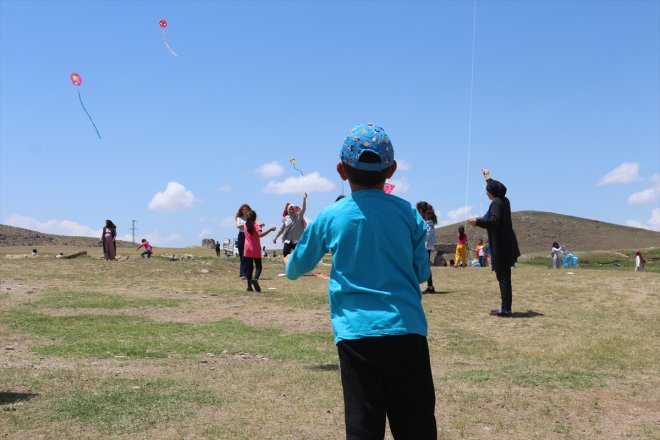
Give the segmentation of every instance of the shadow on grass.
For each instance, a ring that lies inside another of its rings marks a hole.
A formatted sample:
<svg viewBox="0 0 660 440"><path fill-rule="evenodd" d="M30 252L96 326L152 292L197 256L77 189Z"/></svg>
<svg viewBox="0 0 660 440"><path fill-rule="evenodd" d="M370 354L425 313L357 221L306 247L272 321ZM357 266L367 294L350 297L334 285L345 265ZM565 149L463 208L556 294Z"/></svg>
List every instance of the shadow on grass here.
<svg viewBox="0 0 660 440"><path fill-rule="evenodd" d="M307 368L313 370L328 371L332 371L339 370L339 364L337 363L325 363L321 364L315 364L307 366Z"/></svg>
<svg viewBox="0 0 660 440"><path fill-rule="evenodd" d="M24 393L16 392L0 391L0 405L11 404L23 401L27 401L39 395L35 393Z"/></svg>
<svg viewBox="0 0 660 440"><path fill-rule="evenodd" d="M539 312L536 312L532 310L529 310L525 312L513 312L512 314L512 318L533 318L537 317L544 316L544 314Z"/></svg>

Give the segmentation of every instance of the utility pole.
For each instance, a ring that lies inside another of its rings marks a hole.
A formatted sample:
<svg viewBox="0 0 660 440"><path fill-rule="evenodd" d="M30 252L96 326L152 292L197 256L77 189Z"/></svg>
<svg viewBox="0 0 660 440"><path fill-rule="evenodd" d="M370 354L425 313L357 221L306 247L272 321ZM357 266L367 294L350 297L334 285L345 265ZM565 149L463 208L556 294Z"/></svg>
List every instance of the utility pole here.
<svg viewBox="0 0 660 440"><path fill-rule="evenodd" d="M135 227L137 220L133 219L132 222L132 226L130 229L132 232L132 242L134 246L136 244L135 239L135 232L139 229Z"/></svg>

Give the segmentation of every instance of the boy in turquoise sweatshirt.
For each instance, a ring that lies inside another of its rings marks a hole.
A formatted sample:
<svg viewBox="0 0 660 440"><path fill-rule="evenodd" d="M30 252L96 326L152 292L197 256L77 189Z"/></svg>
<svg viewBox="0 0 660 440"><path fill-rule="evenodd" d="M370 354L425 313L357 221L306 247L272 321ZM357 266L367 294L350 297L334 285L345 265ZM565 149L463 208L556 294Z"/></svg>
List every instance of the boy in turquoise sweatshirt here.
<svg viewBox="0 0 660 440"><path fill-rule="evenodd" d="M393 175L397 167L391 142L383 129L372 124L361 124L351 129L342 146L337 171L342 179L349 181L352 193L321 211L317 218L306 228L294 251L285 260L287 278L295 279L312 270L329 249L333 257L329 285L329 299L332 325L339 357L345 408L346 438L350 440L384 438L386 416L394 439L436 440L435 397L427 339L427 322L422 305L420 284L429 278L430 266L425 246L426 232L425 223L414 206L399 197L383 192L385 181Z"/></svg>

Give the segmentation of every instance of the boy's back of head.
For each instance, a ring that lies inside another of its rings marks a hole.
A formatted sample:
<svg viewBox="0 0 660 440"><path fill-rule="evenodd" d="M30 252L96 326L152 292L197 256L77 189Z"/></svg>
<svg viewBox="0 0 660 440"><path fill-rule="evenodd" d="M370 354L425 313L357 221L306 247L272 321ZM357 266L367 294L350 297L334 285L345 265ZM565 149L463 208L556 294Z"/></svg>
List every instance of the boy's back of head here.
<svg viewBox="0 0 660 440"><path fill-rule="evenodd" d="M377 187L383 185L392 167L395 163L393 147L388 136L381 127L369 124L359 124L352 128L343 143L340 155L344 170L350 182L363 187Z"/></svg>

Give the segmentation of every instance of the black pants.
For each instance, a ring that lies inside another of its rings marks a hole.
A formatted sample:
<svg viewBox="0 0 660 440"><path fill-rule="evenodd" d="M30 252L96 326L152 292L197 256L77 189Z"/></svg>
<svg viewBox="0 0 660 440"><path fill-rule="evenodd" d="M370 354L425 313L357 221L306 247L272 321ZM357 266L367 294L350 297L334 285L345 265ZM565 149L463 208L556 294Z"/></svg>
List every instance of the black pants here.
<svg viewBox="0 0 660 440"><path fill-rule="evenodd" d="M244 232L240 231L238 234L236 241L236 245L239 253L240 262L239 275L242 277L246 276L246 265L245 260L243 255L245 238Z"/></svg>
<svg viewBox="0 0 660 440"><path fill-rule="evenodd" d="M347 440L383 440L385 432L385 418L387 415L394 440L437 440L437 430L435 416L435 394L430 364L427 338L420 335L410 335L375 337L341 341L337 346L339 355L345 410L346 436Z"/></svg>
<svg viewBox="0 0 660 440"><path fill-rule="evenodd" d="M252 279L258 280L261 274L262 270L262 262L261 258L244 257L245 262L246 276L248 284L248 287L250 287L250 283ZM253 271L255 267L256 270L253 277Z"/></svg>
<svg viewBox="0 0 660 440"><path fill-rule="evenodd" d="M512 309L512 293L511 272L511 268L509 265L505 265L505 267L499 267L495 268L496 277L499 283L500 290L501 296L501 310L510 312Z"/></svg>
<svg viewBox="0 0 660 440"><path fill-rule="evenodd" d="M293 242L283 243L283 257L287 256L288 254L292 253L295 248L298 242L294 243Z"/></svg>
<svg viewBox="0 0 660 440"><path fill-rule="evenodd" d="M427 281L427 287L433 287L432 271L431 270L429 277ZM433 251L429 250L428 249L429 260L430 260L431 252Z"/></svg>

